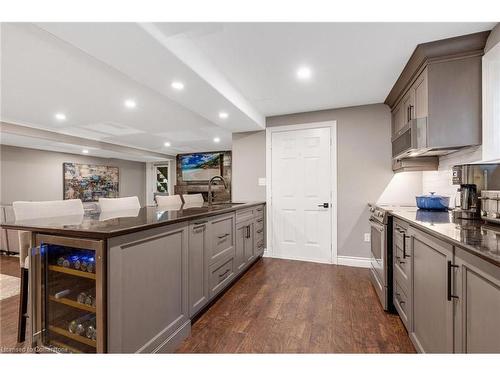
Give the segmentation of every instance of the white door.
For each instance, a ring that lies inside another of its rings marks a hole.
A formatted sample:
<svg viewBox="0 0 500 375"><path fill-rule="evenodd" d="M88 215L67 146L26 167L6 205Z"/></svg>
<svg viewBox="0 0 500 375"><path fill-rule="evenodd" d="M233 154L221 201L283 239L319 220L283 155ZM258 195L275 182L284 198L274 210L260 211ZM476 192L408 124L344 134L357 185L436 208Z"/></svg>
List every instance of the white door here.
<svg viewBox="0 0 500 375"><path fill-rule="evenodd" d="M271 196L273 236L273 252L276 257L328 263L332 263L332 216L331 211L332 173L331 158L332 148L330 138L331 127L285 131L273 131L272 135L271 156Z"/></svg>

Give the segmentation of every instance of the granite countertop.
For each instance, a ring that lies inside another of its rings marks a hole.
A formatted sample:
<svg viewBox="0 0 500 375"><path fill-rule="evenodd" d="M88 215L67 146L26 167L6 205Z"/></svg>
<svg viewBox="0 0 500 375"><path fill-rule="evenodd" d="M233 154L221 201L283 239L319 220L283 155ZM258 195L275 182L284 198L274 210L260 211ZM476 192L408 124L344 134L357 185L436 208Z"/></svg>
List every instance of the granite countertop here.
<svg viewBox="0 0 500 375"><path fill-rule="evenodd" d="M396 208L391 211L391 215L408 222L415 227L464 249L500 267L500 226L491 224L478 220L454 220L451 212L428 211L415 208L404 208L400 209Z"/></svg>
<svg viewBox="0 0 500 375"><path fill-rule="evenodd" d="M24 230L48 234L52 234L99 239L104 239L166 225L190 220L194 220L247 208L258 205L265 204L265 202L247 202L245 203L215 203L211 206L204 204L203 206L183 205L176 207L163 207L149 206L138 209L118 211L103 213L91 210L82 215L48 218L33 220L15 221L14 215L8 215L12 218L2 223L1 227L7 229Z"/></svg>

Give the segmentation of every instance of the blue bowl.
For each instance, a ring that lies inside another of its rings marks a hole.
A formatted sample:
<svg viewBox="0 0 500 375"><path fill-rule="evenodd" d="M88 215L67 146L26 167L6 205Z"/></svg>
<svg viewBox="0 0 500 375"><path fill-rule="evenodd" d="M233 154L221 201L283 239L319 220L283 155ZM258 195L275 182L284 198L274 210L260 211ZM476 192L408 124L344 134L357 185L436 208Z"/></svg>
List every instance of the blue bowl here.
<svg viewBox="0 0 500 375"><path fill-rule="evenodd" d="M420 209L438 211L443 211L448 210L449 204L449 197L437 195L433 192L431 192L430 195L425 195L417 196L416 201L417 207Z"/></svg>

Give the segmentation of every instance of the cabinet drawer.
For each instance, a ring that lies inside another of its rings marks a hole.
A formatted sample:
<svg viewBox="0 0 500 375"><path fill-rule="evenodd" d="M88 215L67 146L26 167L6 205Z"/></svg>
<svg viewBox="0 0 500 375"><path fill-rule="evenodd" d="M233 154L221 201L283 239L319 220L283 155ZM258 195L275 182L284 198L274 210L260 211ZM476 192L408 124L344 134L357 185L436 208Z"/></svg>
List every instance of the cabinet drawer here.
<svg viewBox="0 0 500 375"><path fill-rule="evenodd" d="M210 297L212 297L219 293L226 286L227 286L232 279L234 275L234 257L233 257L223 262L215 264L210 267L209 275L210 281L209 280L210 290Z"/></svg>
<svg viewBox="0 0 500 375"><path fill-rule="evenodd" d="M257 218L255 221L256 225L255 225L257 230L263 229L264 227L264 220L262 216L261 218Z"/></svg>
<svg viewBox="0 0 500 375"><path fill-rule="evenodd" d="M211 230L210 231L211 238L210 259L210 265L222 259L230 256L234 257L234 221L235 223L234 215L220 216L210 221Z"/></svg>
<svg viewBox="0 0 500 375"><path fill-rule="evenodd" d="M407 330L410 330L409 323L409 313L410 309L409 306L409 302L406 291L401 285L400 281L396 276L394 279L394 293L393 300L395 307L398 312L401 319Z"/></svg>
<svg viewBox="0 0 500 375"><path fill-rule="evenodd" d="M262 226L259 230L258 226L256 226L255 235L255 241L256 243L263 242L264 238L264 229Z"/></svg>
<svg viewBox="0 0 500 375"><path fill-rule="evenodd" d="M251 219L255 217L254 216L255 212L256 212L254 207L248 209L244 209L236 211L236 223L240 223Z"/></svg>
<svg viewBox="0 0 500 375"><path fill-rule="evenodd" d="M263 218L264 216L264 207L262 204L261 206L257 206L254 210L254 214L256 219Z"/></svg>
<svg viewBox="0 0 500 375"><path fill-rule="evenodd" d="M403 280L405 289L408 290L410 279L409 277L410 273L410 259L407 255L405 258L403 249L396 245L392 248L394 249L393 253L394 257L394 272L399 275L399 277Z"/></svg>

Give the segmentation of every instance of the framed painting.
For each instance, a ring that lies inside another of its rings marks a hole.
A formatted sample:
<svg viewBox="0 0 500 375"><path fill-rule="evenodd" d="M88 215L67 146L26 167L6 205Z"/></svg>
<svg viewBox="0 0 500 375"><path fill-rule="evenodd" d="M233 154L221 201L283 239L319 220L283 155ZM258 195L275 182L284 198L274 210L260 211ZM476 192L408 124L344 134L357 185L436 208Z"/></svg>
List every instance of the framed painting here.
<svg viewBox="0 0 500 375"><path fill-rule="evenodd" d="M80 199L84 202L96 202L100 197L111 198L115 198L119 196L119 168L117 167L87 164L69 163L63 163L63 172L64 188L63 186L64 199Z"/></svg>
<svg viewBox="0 0 500 375"><path fill-rule="evenodd" d="M214 176L221 175L223 158L221 152L211 153L200 153L179 155L183 182L184 181L189 182L199 181L197 182L208 181Z"/></svg>

